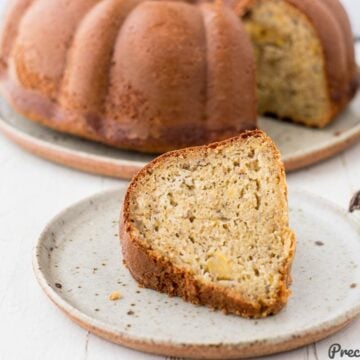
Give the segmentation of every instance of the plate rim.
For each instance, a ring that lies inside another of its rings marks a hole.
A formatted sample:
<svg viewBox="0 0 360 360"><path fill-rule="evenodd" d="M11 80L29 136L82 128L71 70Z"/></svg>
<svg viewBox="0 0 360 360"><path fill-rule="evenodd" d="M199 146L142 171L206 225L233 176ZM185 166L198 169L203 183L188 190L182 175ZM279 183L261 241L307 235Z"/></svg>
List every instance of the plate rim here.
<svg viewBox="0 0 360 360"><path fill-rule="evenodd" d="M115 159L101 155L89 153L80 149L72 149L41 139L18 127L10 123L4 115L0 113L0 131L9 139L29 152L47 160L79 170L91 173L125 179L131 179L141 168L147 164L147 161L130 160L121 158ZM360 141L360 117L359 123L353 127L341 133L330 141L325 141L323 146L314 145L298 154L299 150L292 154L283 158L284 165L288 172L297 170L312 165L336 155L352 145ZM3 101L16 113L4 96L0 95ZM352 101L360 97L360 91L357 92ZM78 139L78 137L68 134L62 133L60 134ZM24 117L28 121L38 126L43 126ZM97 143L93 141L91 142L96 145Z"/></svg>
<svg viewBox="0 0 360 360"><path fill-rule="evenodd" d="M113 326L84 313L61 297L48 282L48 278L41 267L40 256L40 249L43 242L46 238L52 227L70 211L74 211L78 207L83 206L91 200L95 201L113 194L126 191L128 185L120 185L94 194L77 201L66 207L48 221L39 236L33 250L32 263L35 276L41 288L47 296L67 317L86 330L114 343L145 352L161 355L213 359L221 357L225 359L251 357L276 353L294 349L322 339L338 331L347 325L360 314L360 303L352 303L348 310L330 318L315 327L271 338L258 339L254 341L200 344L178 343L170 341L144 338L138 337L119 331ZM297 193L310 198L338 213L360 232L360 223L357 217L350 214L346 210L326 199L297 187L290 189L289 194Z"/></svg>

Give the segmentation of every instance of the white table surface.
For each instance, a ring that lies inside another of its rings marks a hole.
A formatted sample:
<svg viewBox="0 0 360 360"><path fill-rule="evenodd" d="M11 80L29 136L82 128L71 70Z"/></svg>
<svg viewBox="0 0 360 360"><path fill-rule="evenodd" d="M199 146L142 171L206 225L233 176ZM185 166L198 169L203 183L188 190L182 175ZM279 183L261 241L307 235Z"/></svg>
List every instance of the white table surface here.
<svg viewBox="0 0 360 360"><path fill-rule="evenodd" d="M83 173L53 164L37 158L20 149L0 135L0 360L20 360L24 359L55 360L79 359L84 360L107 359L161 359L161 357L139 353L107 342L76 326L54 307L41 291L34 277L31 264L33 247L39 234L47 222L63 208L80 199L99 191L124 183L118 180ZM289 187L297 186L330 200L342 207L347 208L352 194L360 188L360 143L345 152L325 162L288 175ZM328 349L331 343L339 343L344 348L360 349L360 318L344 330L322 341L288 353L266 357L266 359L307 359L322 360L328 359ZM344 0L351 13L360 17L360 0ZM353 17L354 28L360 33L359 25Z"/></svg>

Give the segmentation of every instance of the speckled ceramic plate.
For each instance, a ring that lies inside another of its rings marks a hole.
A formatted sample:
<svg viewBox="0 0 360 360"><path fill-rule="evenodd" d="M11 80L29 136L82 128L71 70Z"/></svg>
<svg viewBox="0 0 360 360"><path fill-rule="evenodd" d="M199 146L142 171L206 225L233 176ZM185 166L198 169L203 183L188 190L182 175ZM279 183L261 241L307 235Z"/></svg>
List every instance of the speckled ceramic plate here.
<svg viewBox="0 0 360 360"><path fill-rule="evenodd" d="M319 340L342 328L360 312L360 225L350 219L350 215L318 197L297 191L289 192L291 224L297 235L297 249L293 270L293 294L286 308L275 316L258 320L250 320L209 310L151 290L139 288L122 263L118 233L118 220L124 188L118 188L86 199L66 209L51 221L40 236L34 255L34 270L41 287L52 301L69 317L84 328L113 342L140 350L164 355L200 358L234 358L255 356L288 350ZM123 298L111 302L108 295L118 290Z"/></svg>
<svg viewBox="0 0 360 360"><path fill-rule="evenodd" d="M154 157L150 155L116 149L100 144L57 132L27 120L12 110L2 97L0 99L0 130L12 140L21 146L37 155L58 163L85 171L122 178L130 178L141 168ZM295 170L335 155L360 139L360 92L345 112L340 115L337 120L325 129L313 129L298 125L268 118L260 118L259 123L260 127L268 133L279 147L287 170Z"/></svg>

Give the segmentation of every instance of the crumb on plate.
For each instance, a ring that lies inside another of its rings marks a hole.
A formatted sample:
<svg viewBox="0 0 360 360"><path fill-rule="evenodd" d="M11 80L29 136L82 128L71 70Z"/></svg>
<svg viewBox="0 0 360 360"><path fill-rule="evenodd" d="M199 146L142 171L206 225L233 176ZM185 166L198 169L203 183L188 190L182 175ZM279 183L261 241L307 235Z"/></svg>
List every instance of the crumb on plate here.
<svg viewBox="0 0 360 360"><path fill-rule="evenodd" d="M122 294L121 296L120 292L116 291L113 291L109 296L109 300L111 301L115 301L120 299L122 298Z"/></svg>

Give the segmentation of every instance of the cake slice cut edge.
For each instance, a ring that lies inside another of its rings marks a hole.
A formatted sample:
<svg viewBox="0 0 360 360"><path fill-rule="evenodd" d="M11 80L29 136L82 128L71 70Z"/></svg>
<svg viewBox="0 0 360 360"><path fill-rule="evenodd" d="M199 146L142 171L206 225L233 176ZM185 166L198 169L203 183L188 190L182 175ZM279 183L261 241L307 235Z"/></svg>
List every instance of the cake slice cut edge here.
<svg viewBox="0 0 360 360"><path fill-rule="evenodd" d="M265 317L281 310L287 302L290 292L289 286L291 281L290 272L295 249L295 236L288 224L287 191L284 168L277 148L266 134L259 130L245 132L234 138L204 146L188 148L163 154L148 164L134 177L127 190L121 215L120 230L124 262L133 276L141 286L183 298L187 301L249 318Z"/></svg>

